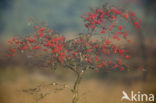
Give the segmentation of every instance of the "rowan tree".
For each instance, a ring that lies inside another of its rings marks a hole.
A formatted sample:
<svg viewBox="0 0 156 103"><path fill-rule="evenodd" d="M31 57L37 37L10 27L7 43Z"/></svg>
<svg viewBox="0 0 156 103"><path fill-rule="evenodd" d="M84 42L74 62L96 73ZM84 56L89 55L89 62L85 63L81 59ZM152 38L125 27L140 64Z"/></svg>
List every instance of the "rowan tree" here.
<svg viewBox="0 0 156 103"><path fill-rule="evenodd" d="M128 27L127 26L132 19L134 22L134 26L138 31L141 26L142 19L138 20L135 16L137 14L133 11L127 11L120 7L116 7L104 5L100 8L91 9L90 12L83 15L80 17L84 20L84 24L88 31L85 33L79 33L76 37L71 39L65 38L65 36L58 33L54 32L54 30L46 26L36 25L32 25L36 30L25 37L13 37L13 39L8 41L10 45L10 48L8 54L10 56L14 56L19 53L27 52L29 53L33 52L32 56L33 55L38 55L44 60L46 65L54 70L57 69L58 65L64 69L65 68L69 69L73 71L77 77L72 90L74 96L72 103L77 103L79 98L78 92L78 88L83 75L90 69L97 72L104 71L125 71L128 69L127 62L131 57L130 52L128 47L127 49L127 44L122 43L123 41L128 43L130 46L133 42L127 37L129 36L128 31ZM40 53L34 53L38 51Z"/></svg>

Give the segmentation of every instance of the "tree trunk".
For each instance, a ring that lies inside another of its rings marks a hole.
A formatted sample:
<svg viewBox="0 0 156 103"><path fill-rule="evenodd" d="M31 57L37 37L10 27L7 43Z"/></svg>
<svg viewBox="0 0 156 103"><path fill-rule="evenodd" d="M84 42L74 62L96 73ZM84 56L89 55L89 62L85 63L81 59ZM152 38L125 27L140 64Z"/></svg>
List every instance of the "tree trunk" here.
<svg viewBox="0 0 156 103"><path fill-rule="evenodd" d="M82 77L82 73L77 73L77 77L75 83L74 82L73 92L74 96L73 97L72 103L78 103L79 97L78 88Z"/></svg>

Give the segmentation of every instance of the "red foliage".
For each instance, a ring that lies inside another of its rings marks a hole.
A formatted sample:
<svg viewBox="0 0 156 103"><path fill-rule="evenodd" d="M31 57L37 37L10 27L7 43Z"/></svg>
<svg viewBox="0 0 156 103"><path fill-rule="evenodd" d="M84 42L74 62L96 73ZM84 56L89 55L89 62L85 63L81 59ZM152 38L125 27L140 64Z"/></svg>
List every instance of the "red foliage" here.
<svg viewBox="0 0 156 103"><path fill-rule="evenodd" d="M136 21L135 16L136 15L133 11L133 13L127 12L121 8L116 8L106 9L105 7L101 7L103 8L94 9L89 12L89 13L82 16L81 17L85 22L85 27L88 28L89 32L85 34L71 40L66 40L66 38L57 33L54 32L53 29L45 28L47 27L34 26L36 31L33 36L31 36L27 38L22 39L18 39L14 37L13 39L8 41L10 43L11 47L8 54L10 56L17 54L18 51L33 50L41 50L49 53L49 60L48 64L55 66L58 64L61 64L66 67L74 67L76 65L80 68L75 71L79 71L79 69L85 70L89 68L96 70L98 73L101 67L104 71L105 70L117 69L121 71L125 70L126 66L125 64L126 60L130 59L131 57L129 53L125 51L127 51L126 47L124 48L116 45L116 40L119 41L124 38L127 42L131 42L128 38L128 33L125 28L124 24L120 24L121 20L119 20L124 18L125 22L132 18L135 22L134 21L134 25L138 30L141 26L140 25L142 21L141 19L140 22ZM100 40L96 40L96 34L102 35ZM92 37L95 37L95 40L92 40Z"/></svg>

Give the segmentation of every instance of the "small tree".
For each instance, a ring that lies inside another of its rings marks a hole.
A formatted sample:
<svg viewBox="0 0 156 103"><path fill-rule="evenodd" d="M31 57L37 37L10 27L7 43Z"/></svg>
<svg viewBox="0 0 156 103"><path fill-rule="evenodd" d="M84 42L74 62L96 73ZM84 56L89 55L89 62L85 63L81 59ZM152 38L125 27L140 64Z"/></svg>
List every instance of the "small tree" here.
<svg viewBox="0 0 156 103"><path fill-rule="evenodd" d="M69 69L73 71L77 77L73 87L72 91L74 95L72 103L77 103L79 98L78 92L78 88L83 75L90 69L94 70L98 72L102 70L107 71L122 71L128 69L126 64L127 60L131 58L128 48L126 48L124 44L117 44L123 39L131 44L132 42L128 37L127 25L129 22L131 17L134 21L134 25L136 28L136 30L139 30L141 22L136 20L134 12L126 11L123 8L109 7L106 5L104 5L100 8L93 9L87 14L86 12L84 16L81 16L85 23L85 27L88 29L88 33L81 33L75 38L68 40L62 35L53 31L53 30L46 26L34 25L35 31L26 37L18 38L14 38L8 41L11 45L8 54L10 56L14 56L18 53L29 51L28 53L33 50L33 55L40 55L41 59L45 60L47 65L54 70L57 69L58 65ZM34 53L34 52L39 51L39 53Z"/></svg>

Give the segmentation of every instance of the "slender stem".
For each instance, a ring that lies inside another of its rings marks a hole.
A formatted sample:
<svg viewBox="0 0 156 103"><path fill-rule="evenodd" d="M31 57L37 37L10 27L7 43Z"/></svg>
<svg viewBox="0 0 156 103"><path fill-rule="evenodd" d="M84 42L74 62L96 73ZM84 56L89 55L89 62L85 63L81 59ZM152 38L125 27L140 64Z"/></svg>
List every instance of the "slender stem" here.
<svg viewBox="0 0 156 103"><path fill-rule="evenodd" d="M78 89L80 82L82 78L82 73L76 73L77 75L76 81L75 81L73 89L73 94L74 94L72 103L78 103L79 97Z"/></svg>

